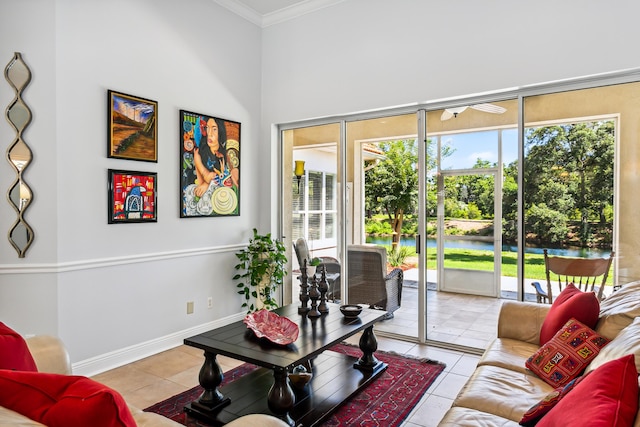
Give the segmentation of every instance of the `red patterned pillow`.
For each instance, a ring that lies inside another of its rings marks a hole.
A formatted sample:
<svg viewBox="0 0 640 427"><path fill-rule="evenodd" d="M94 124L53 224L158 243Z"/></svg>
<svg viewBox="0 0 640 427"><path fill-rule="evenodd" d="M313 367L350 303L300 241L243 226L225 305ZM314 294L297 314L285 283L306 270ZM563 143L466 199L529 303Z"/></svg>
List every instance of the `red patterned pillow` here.
<svg viewBox="0 0 640 427"><path fill-rule="evenodd" d="M86 377L33 372L0 370L0 406L13 410L33 420L52 427L136 427L136 423L123 398L115 391Z"/></svg>
<svg viewBox="0 0 640 427"><path fill-rule="evenodd" d="M548 394L539 402L530 408L523 416L519 423L521 425L527 427L535 426L542 417L546 414L565 396L581 381L585 378L587 374L584 375L569 381L566 385L558 387Z"/></svg>
<svg viewBox="0 0 640 427"><path fill-rule="evenodd" d="M543 345L550 340L567 321L574 318L581 322L590 328L594 329L599 318L600 305L594 292L583 292L570 283L565 288L555 299L541 327L539 344Z"/></svg>
<svg viewBox="0 0 640 427"><path fill-rule="evenodd" d="M580 375L590 362L609 341L591 329L575 319L571 319L561 328L551 340L544 345L525 362L525 366L554 388L565 384Z"/></svg>
<svg viewBox="0 0 640 427"><path fill-rule="evenodd" d="M0 369L18 370L25 371L37 371L37 367L25 341L22 336L0 321Z"/></svg>
<svg viewBox="0 0 640 427"><path fill-rule="evenodd" d="M634 355L629 355L610 361L593 371L539 421L537 427L563 426L584 426L595 427L632 426L638 410L638 374L634 361Z"/></svg>

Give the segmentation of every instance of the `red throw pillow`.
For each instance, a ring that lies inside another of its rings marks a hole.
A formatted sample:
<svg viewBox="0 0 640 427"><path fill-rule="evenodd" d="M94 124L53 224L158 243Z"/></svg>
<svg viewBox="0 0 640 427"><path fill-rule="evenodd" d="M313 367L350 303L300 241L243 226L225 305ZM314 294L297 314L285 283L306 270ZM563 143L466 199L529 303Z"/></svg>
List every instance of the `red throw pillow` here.
<svg viewBox="0 0 640 427"><path fill-rule="evenodd" d="M591 427L612 426L632 426L638 409L638 374L634 361L634 355L628 355L621 358L608 362L590 373L578 385L541 419L537 426L542 427L558 426L558 427L587 425Z"/></svg>
<svg viewBox="0 0 640 427"><path fill-rule="evenodd" d="M52 427L137 427L133 417L121 395L106 386L85 377L33 372L0 370L0 406L13 410L33 420Z"/></svg>
<svg viewBox="0 0 640 427"><path fill-rule="evenodd" d="M22 336L0 321L0 369L18 370L25 371L37 371L37 367L25 341Z"/></svg>
<svg viewBox="0 0 640 427"><path fill-rule="evenodd" d="M581 376L567 383L566 385L558 387L548 394L539 402L530 408L523 416L519 423L521 425L527 427L535 426L542 417L546 414L565 396L581 381L585 378L587 374L585 376Z"/></svg>
<svg viewBox="0 0 640 427"><path fill-rule="evenodd" d="M602 348L610 341L601 336L591 329L575 319L571 319L558 331L554 337L531 356L525 363L526 367L532 371L551 386L556 387L563 385L580 375L586 367L597 355Z"/></svg>
<svg viewBox="0 0 640 427"><path fill-rule="evenodd" d="M594 329L599 318L600 305L594 292L583 292L570 283L565 288L555 299L541 327L539 344L543 345L550 340L563 325L573 317L590 328Z"/></svg>

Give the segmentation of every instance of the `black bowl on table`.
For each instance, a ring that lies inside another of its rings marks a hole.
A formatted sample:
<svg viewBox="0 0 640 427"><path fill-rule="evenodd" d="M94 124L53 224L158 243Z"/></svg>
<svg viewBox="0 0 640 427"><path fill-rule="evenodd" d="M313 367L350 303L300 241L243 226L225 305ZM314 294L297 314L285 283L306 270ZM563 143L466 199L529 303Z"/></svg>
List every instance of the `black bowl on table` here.
<svg viewBox="0 0 640 427"><path fill-rule="evenodd" d="M355 318L359 316L359 315L362 311L362 307L358 305L350 304L346 304L348 305L341 305L340 308L341 313L347 318Z"/></svg>

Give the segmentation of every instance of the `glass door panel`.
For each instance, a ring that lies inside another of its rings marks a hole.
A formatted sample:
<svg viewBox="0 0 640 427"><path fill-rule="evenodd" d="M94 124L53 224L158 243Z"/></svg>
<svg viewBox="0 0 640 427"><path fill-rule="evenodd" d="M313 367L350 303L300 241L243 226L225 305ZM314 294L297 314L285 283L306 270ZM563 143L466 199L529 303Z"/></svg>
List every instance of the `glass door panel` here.
<svg viewBox="0 0 640 427"><path fill-rule="evenodd" d="M299 290L300 262L294 245L300 239L304 239L308 252L307 257L312 258L318 257L331 262L330 285L340 288L340 273L341 245L337 219L339 210L338 187L339 189L339 163L338 159L340 135L340 123L329 124L292 129L282 131L283 157L283 168L282 227L287 256L292 274L287 276L284 292L284 303L297 303L299 299Z"/></svg>
<svg viewBox="0 0 640 427"><path fill-rule="evenodd" d="M346 127L348 195L353 204L347 208L353 219L352 227L347 230L348 242L347 260L349 267L346 294L346 301L350 303L372 303L392 313L389 319L376 325L377 331L418 338L418 274L420 266L416 252L416 242L418 218L418 167L417 115L412 113L348 122ZM386 256L386 263L373 269L363 268L372 250L363 246L376 247ZM363 293L357 288L365 285L368 289ZM362 273L363 277L355 277Z"/></svg>
<svg viewBox="0 0 640 427"><path fill-rule="evenodd" d="M513 247L513 264L510 271L514 277L504 277L503 259L507 256L503 246L503 225L507 214L517 223L517 186L515 200L503 198L506 190L513 191L513 185L504 188L506 170L515 167L517 181L517 130L518 100L507 100L431 111L427 113L426 231L428 235L427 248L426 341L438 341L454 346L484 349L496 336L497 315L501 304L499 297L503 295L517 296L516 247ZM506 202L512 203L516 211L504 210ZM505 293L507 287L513 290Z"/></svg>
<svg viewBox="0 0 640 427"><path fill-rule="evenodd" d="M543 292L548 292L545 274L543 249L552 255L586 258L608 257L614 247L617 235L616 168L617 151L621 140L623 152L638 142L637 125L640 118L635 100L640 94L640 83L630 83L527 97L524 101L524 190L525 261L524 265L525 299L536 301L536 291L531 285L536 282L540 284ZM611 270L604 294L608 295L612 292L616 276ZM628 238L626 233L619 236L621 247ZM553 297L557 296L559 289L552 289ZM620 156L621 162L628 161L625 156Z"/></svg>

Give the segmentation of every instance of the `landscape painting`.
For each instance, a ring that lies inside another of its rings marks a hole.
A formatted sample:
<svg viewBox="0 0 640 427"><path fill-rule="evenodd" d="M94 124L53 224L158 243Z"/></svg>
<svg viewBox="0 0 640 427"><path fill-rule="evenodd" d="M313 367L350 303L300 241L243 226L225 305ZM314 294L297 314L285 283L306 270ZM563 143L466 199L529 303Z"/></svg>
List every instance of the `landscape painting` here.
<svg viewBox="0 0 640 427"><path fill-rule="evenodd" d="M142 161L157 162L157 102L143 98L109 90L108 95L108 157Z"/></svg>

